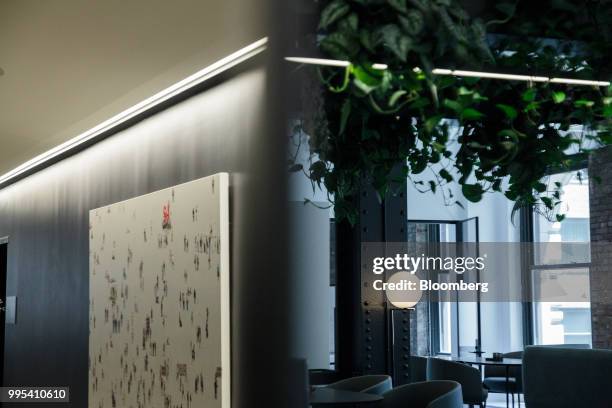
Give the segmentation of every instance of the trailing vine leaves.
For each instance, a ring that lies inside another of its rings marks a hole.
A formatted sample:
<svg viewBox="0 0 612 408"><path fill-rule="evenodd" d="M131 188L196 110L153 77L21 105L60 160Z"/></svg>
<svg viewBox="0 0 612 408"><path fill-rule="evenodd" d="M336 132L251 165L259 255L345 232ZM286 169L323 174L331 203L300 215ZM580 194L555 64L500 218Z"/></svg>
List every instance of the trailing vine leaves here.
<svg viewBox="0 0 612 408"><path fill-rule="evenodd" d="M317 104L318 114L305 121L310 140L311 161L306 168L291 163L293 171L304 171L314 184L325 186L337 218L356 222L358 214L353 202L363 182L371 183L382 198L399 179L409 178L421 192L442 192L448 204L460 203L449 188L450 183L458 183L466 200L478 203L487 192L499 192L516 203L515 209L530 205L562 221L564 215L557 212L562 199L562 186L546 183L546 175L553 169L570 169L592 149L612 142L612 91L610 87L576 86L546 82L509 81L435 74L434 68L482 70L589 79L609 79L606 56L610 55L610 5L584 1L584 7L560 0L544 1L548 14L530 13L528 7L514 0L498 2L484 15L486 19L474 19L454 0L334 0L325 2L320 15L320 49L329 58L351 62L347 68L316 67L323 94Z"/></svg>

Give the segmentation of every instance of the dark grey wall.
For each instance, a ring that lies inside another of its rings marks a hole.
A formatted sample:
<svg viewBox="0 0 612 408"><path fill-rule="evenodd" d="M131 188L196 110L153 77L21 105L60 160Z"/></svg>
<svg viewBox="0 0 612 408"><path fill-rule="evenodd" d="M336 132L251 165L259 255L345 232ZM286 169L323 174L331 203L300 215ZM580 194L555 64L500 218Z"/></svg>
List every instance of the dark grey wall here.
<svg viewBox="0 0 612 408"><path fill-rule="evenodd" d="M71 390L71 407L87 407L88 361L88 210L222 171L232 172L232 311L234 407L258 406L256 398L263 392L260 384L253 380L266 363L268 369L282 376L286 357L286 317L278 307L286 293L284 234L284 172L277 171L283 167L283 143L273 137L266 110L271 94L266 79L268 70L261 64L237 74L230 79L138 123L85 150L0 191L0 237L9 235L7 295L18 296L17 325L6 326L5 369L4 383L8 385L69 386Z"/></svg>

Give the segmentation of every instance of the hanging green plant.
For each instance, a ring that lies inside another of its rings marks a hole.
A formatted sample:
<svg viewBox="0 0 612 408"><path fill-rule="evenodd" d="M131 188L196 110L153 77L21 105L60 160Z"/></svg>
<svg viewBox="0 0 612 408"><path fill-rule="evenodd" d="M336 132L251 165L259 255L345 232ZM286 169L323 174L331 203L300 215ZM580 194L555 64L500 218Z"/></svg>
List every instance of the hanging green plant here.
<svg viewBox="0 0 612 408"><path fill-rule="evenodd" d="M325 187L338 219L357 220L358 212L354 200L364 180L373 185L381 197L386 196L396 181L409 178L421 192L442 192L448 204L460 205L449 184L458 183L465 198L472 202L479 202L485 193L497 191L516 203L515 208L531 205L562 220L564 216L556 211L561 203L561 186L544 182L550 169L570 169L592 149L611 142L612 90L609 86L573 86L545 81L502 81L497 79L455 76L435 69L464 69L526 74L532 76L557 76L587 79L609 79L606 56L610 54L610 4L584 1L584 7L557 0L546 1L550 13L537 16L522 8L520 2L498 2L487 20L472 19L455 0L332 0L325 3L320 15L320 50L330 59L351 61L347 68L317 67L323 94L317 105L319 112L301 122L298 127L310 135L311 162L306 166L292 162L292 171L304 171L314 184ZM534 27L544 28L534 35Z"/></svg>

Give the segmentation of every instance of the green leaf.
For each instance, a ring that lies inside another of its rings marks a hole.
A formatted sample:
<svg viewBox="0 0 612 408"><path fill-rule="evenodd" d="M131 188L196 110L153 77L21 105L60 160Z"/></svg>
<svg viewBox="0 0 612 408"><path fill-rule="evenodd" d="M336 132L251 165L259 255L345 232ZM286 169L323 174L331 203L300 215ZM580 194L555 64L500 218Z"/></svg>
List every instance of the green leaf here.
<svg viewBox="0 0 612 408"><path fill-rule="evenodd" d="M319 181L323 179L327 170L326 163L320 160L318 161L313 163L310 167L310 177L312 180Z"/></svg>
<svg viewBox="0 0 612 408"><path fill-rule="evenodd" d="M437 186L435 182L433 181L429 181L429 185L431 190L435 195L437 187Z"/></svg>
<svg viewBox="0 0 612 408"><path fill-rule="evenodd" d="M453 181L453 178L451 174L445 169L441 169L439 173L440 177L442 177L445 181L450 183L451 182Z"/></svg>
<svg viewBox="0 0 612 408"><path fill-rule="evenodd" d="M325 7L321 13L321 19L320 17L319 27L324 29L328 27L332 24L337 21L344 16L350 11L350 6L343 0L333 0L329 5Z"/></svg>
<svg viewBox="0 0 612 408"><path fill-rule="evenodd" d="M289 171L292 172L298 172L302 170L304 165L297 163L290 166Z"/></svg>
<svg viewBox="0 0 612 408"><path fill-rule="evenodd" d="M398 11L403 13L407 12L406 0L388 0L389 5Z"/></svg>
<svg viewBox="0 0 612 408"><path fill-rule="evenodd" d="M533 88L528 88L522 95L522 100L525 102L532 102L535 100L536 94L536 90Z"/></svg>
<svg viewBox="0 0 612 408"><path fill-rule="evenodd" d="M575 101L574 105L577 107L590 107L594 106L595 102L590 100L581 99L576 101Z"/></svg>
<svg viewBox="0 0 612 408"><path fill-rule="evenodd" d="M359 50L359 42L354 41L345 34L340 32L333 32L322 40L320 44L321 49L330 56L336 59L345 60L351 60L353 56L355 56Z"/></svg>
<svg viewBox="0 0 612 408"><path fill-rule="evenodd" d="M401 31L397 25L392 24L388 24L381 29L381 34L385 44L401 61L406 62L408 53L412 47L413 44L411 39L407 36L401 33Z"/></svg>
<svg viewBox="0 0 612 408"><path fill-rule="evenodd" d="M388 104L389 107L393 107L401 97L407 94L407 91L403 90L397 90L399 91L395 91L390 98Z"/></svg>
<svg viewBox="0 0 612 408"><path fill-rule="evenodd" d="M442 119L442 115L436 115L427 119L424 124L424 127L427 133L432 133L433 131L438 125Z"/></svg>
<svg viewBox="0 0 612 408"><path fill-rule="evenodd" d="M564 214L556 214L556 219L558 222L562 222L566 217L566 215Z"/></svg>
<svg viewBox="0 0 612 408"><path fill-rule="evenodd" d="M423 14L417 10L412 10L405 16L400 15L398 16L401 27L409 34L414 36L420 34L423 30L425 26L425 22Z"/></svg>
<svg viewBox="0 0 612 408"><path fill-rule="evenodd" d="M338 25L339 29L343 31L356 32L358 28L358 22L359 22L357 13L354 12L349 14L346 18L342 19Z"/></svg>
<svg viewBox="0 0 612 408"><path fill-rule="evenodd" d="M457 113L458 113L462 110L462 106L459 102L449 99L444 99L443 104L446 107L452 110Z"/></svg>
<svg viewBox="0 0 612 408"><path fill-rule="evenodd" d="M539 103L534 101L527 104L527 105L524 109L525 112L536 111L540 105Z"/></svg>
<svg viewBox="0 0 612 408"><path fill-rule="evenodd" d="M327 167L323 161L319 160L310 165L310 179L319 182L324 178L326 173L327 173Z"/></svg>
<svg viewBox="0 0 612 408"><path fill-rule="evenodd" d="M535 182L534 188L537 192L542 193L546 191L547 189L547 185L541 182L537 182L536 184Z"/></svg>
<svg viewBox="0 0 612 408"><path fill-rule="evenodd" d="M508 105L502 104L497 104L496 107L503 111L507 118L511 120L515 120L518 115L518 114L517 110L513 107Z"/></svg>
<svg viewBox="0 0 612 408"><path fill-rule="evenodd" d="M464 120L477 120L483 117L485 115L484 114L475 109L471 108L467 108L462 111L461 116Z"/></svg>
<svg viewBox="0 0 612 408"><path fill-rule="evenodd" d="M501 192L501 184L502 180L500 179L496 179L492 184L492 188L494 191Z"/></svg>
<svg viewBox="0 0 612 408"><path fill-rule="evenodd" d="M420 109L429 105L430 104L430 100L428 98L420 97L409 105L409 108L412 109Z"/></svg>
<svg viewBox="0 0 612 408"><path fill-rule="evenodd" d="M472 95L474 92L471 90L463 86L461 86L460 88L459 86L458 94L461 96Z"/></svg>
<svg viewBox="0 0 612 408"><path fill-rule="evenodd" d="M380 40L380 36L378 32L372 32L366 29L361 29L359 33L359 41L369 52L374 53L374 49L379 45Z"/></svg>
<svg viewBox="0 0 612 408"><path fill-rule="evenodd" d="M371 93L372 92L376 89L376 86L373 86L366 83L362 81L357 78L353 79L353 84L366 95Z"/></svg>
<svg viewBox="0 0 612 408"><path fill-rule="evenodd" d="M352 69L353 76L358 80L369 87L375 88L381 85L383 77L380 70L376 70L374 69L361 66L353 66Z"/></svg>
<svg viewBox="0 0 612 408"><path fill-rule="evenodd" d="M566 94L563 92L553 92L552 97L553 101L555 104L559 104L565 101L566 97Z"/></svg>
<svg viewBox="0 0 612 408"><path fill-rule="evenodd" d="M484 193L482 186L479 184L462 184L462 193L466 199L472 202L478 202L482 199L483 191Z"/></svg>
<svg viewBox="0 0 612 408"><path fill-rule="evenodd" d="M410 169L413 175L414 174L419 174L423 172L427 167L427 160L425 159L421 156L420 156L415 159L410 160L410 165L411 165Z"/></svg>

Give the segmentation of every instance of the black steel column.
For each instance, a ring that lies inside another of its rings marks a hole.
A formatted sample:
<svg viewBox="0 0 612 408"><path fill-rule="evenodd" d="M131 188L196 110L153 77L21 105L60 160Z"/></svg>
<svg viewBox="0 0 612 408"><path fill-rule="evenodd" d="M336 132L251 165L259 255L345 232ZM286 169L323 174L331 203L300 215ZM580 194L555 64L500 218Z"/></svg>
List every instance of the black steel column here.
<svg viewBox="0 0 612 408"><path fill-rule="evenodd" d="M394 193L389 193L382 202L372 187L365 183L359 194L355 199L359 206L360 216L357 224L352 226L346 222L337 223L337 291L336 297L337 325L336 348L337 366L342 376L348 376L366 374L395 374L394 377L406 375L409 371L407 364L409 354L410 330L409 314L401 313L402 318L393 322L384 292L373 290L372 283L373 276L367 265L362 269L361 249L362 243L369 242L405 242L407 238L406 223L406 183L396 186ZM404 353L398 356L392 351L399 346ZM393 360L403 359L405 355L406 363L397 363ZM393 332L401 336L393 339ZM396 383L404 381L394 378Z"/></svg>
<svg viewBox="0 0 612 408"><path fill-rule="evenodd" d="M392 305L386 302L388 310L386 314L387 319L388 347L387 357L388 361L388 372L393 376L394 384L399 385L406 383L410 381L410 344L411 340L410 335L410 311L406 310L392 310ZM407 185L405 181L394 186L395 193L388 194L385 200L385 233L384 231L385 242L406 242L408 237L407 230L407 204L406 189ZM396 254L388 254L388 256L392 256Z"/></svg>

